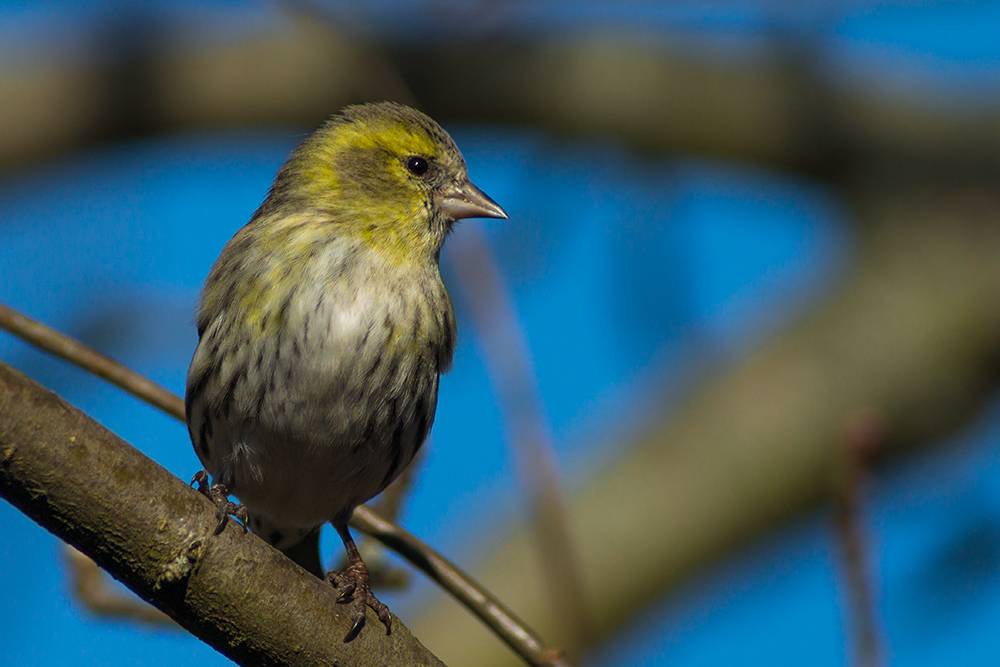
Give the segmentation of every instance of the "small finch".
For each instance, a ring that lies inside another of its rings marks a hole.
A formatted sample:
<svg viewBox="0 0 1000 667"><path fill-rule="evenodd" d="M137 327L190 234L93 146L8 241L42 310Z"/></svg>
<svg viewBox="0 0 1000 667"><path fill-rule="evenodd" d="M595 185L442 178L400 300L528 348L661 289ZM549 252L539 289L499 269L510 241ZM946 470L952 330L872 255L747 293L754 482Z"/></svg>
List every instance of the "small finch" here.
<svg viewBox="0 0 1000 667"><path fill-rule="evenodd" d="M351 637L361 629L369 605L390 631L391 615L369 588L368 573L347 527L355 508L381 492L412 461L435 419L439 375L451 365L456 335L454 312L438 269L439 252L455 220L472 217L507 218L504 210L469 181L465 161L450 136L428 116L399 104L383 103L347 107L302 142L279 171L262 206L226 245L207 277L197 316L199 340L187 377L186 408L189 432L198 457L215 484L208 488L204 471L195 478L224 511L245 518L253 532L322 577L315 537L321 524L330 522L341 536L349 558L346 571L327 575L352 613ZM308 537L312 542L312 557L297 552ZM231 492L243 506L227 502Z"/></svg>

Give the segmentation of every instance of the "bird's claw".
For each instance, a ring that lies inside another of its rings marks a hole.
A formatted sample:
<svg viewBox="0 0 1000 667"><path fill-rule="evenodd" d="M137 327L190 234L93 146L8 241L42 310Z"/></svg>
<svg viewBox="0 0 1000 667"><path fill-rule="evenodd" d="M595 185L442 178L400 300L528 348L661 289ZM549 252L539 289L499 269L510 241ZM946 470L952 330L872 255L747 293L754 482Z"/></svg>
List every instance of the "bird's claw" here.
<svg viewBox="0 0 1000 667"><path fill-rule="evenodd" d="M343 572L334 571L327 574L326 579L336 588L341 591L337 602L349 605L353 620L351 628L345 637L343 642L348 642L355 638L363 627L366 619L366 608L371 607L385 627L387 635L391 633L391 614L387 606L376 598L369 587L367 571L362 567L349 567Z"/></svg>
<svg viewBox="0 0 1000 667"><path fill-rule="evenodd" d="M349 601L353 595L356 585L352 582L346 584L344 588L340 593L338 597L338 602L343 603Z"/></svg>
<svg viewBox="0 0 1000 667"><path fill-rule="evenodd" d="M239 521L244 533L248 531L248 513L244 505L230 501L228 488L225 484L220 482L209 486L209 477L207 471L202 470L195 474L190 482L191 486L196 486L197 490L215 504L219 522L214 532L215 536L221 533L231 515Z"/></svg>
<svg viewBox="0 0 1000 667"><path fill-rule="evenodd" d="M204 495L208 496L208 486L209 477L206 470L199 470L192 478L189 485L193 487L197 486L197 490Z"/></svg>

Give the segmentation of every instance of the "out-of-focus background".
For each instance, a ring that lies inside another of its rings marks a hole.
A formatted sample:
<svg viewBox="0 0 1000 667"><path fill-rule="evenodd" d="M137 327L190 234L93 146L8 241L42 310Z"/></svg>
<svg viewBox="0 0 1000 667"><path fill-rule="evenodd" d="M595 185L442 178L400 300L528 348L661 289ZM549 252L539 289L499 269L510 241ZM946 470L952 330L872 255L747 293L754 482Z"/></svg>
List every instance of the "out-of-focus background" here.
<svg viewBox="0 0 1000 667"><path fill-rule="evenodd" d="M475 182L508 210L510 221L464 221L442 254L442 268L459 315L460 341L453 370L442 382L436 425L398 517L405 526L475 574L554 644L571 647L582 665L991 665L1000 663L1000 400L1000 7L993 3L824 1L731 3L457 2L116 3L81 0L44 3L0 2L0 300L100 349L180 393L197 337L191 320L200 284L222 246L260 204L275 170L301 138L346 103L391 99L418 104L453 133ZM229 661L182 631L94 615L74 592L62 544L7 504L0 504L0 663L14 665L217 665ZM185 480L200 467L183 426L83 373L0 333L0 358L59 393ZM518 660L457 605L415 573L407 590L379 594L428 647L451 665L515 665ZM324 556L332 568L341 556L335 537L324 535ZM872 465L851 469L850 451L872 449Z"/></svg>

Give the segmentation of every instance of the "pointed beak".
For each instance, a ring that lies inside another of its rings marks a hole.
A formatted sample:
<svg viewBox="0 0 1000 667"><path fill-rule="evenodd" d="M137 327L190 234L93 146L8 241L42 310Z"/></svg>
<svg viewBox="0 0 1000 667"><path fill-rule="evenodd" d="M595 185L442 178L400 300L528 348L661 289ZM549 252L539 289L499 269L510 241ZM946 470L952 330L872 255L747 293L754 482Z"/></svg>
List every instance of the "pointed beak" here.
<svg viewBox="0 0 1000 667"><path fill-rule="evenodd" d="M503 209L487 195L469 181L466 180L441 195L440 204L441 209L449 216L455 220L478 217L508 219L507 215Z"/></svg>

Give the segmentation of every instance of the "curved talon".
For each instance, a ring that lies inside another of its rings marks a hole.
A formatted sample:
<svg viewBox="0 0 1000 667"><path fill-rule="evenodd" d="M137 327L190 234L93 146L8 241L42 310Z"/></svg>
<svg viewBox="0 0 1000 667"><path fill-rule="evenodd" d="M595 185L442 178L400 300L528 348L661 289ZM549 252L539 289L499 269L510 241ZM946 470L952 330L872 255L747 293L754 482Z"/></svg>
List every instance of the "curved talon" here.
<svg viewBox="0 0 1000 667"><path fill-rule="evenodd" d="M208 479L207 471L203 470L199 470L192 478L189 485L193 487L197 484L198 489L203 495L208 495L207 487Z"/></svg>
<svg viewBox="0 0 1000 667"><path fill-rule="evenodd" d="M190 483L193 486L197 484L197 490L215 504L219 523L214 532L215 536L221 533L230 515L238 519L245 535L248 531L248 513L244 505L230 501L228 487L221 482L209 486L209 477L207 471L201 470L194 475Z"/></svg>
<svg viewBox="0 0 1000 667"><path fill-rule="evenodd" d="M371 607L376 613L379 619L383 624L385 626L387 635L391 634L391 613L386 605L377 599L369 589L368 596L367 605Z"/></svg>
<svg viewBox="0 0 1000 667"><path fill-rule="evenodd" d="M376 613L379 619L386 626L386 634L391 634L391 614L387 606L378 600L371 591L368 582L368 574L363 562L359 561L342 572L331 571L325 579L341 592L337 599L338 603L348 605L352 616L352 623L351 628L344 638L344 642L349 642L357 636L365 624L366 618L366 608L371 607Z"/></svg>
<svg viewBox="0 0 1000 667"><path fill-rule="evenodd" d="M349 601L352 597L356 587L354 583L348 583L338 597L338 602L342 602L341 603Z"/></svg>
<svg viewBox="0 0 1000 667"><path fill-rule="evenodd" d="M351 628L345 637L343 641L346 643L352 640L359 634L365 623L365 616L360 617L356 618Z"/></svg>

